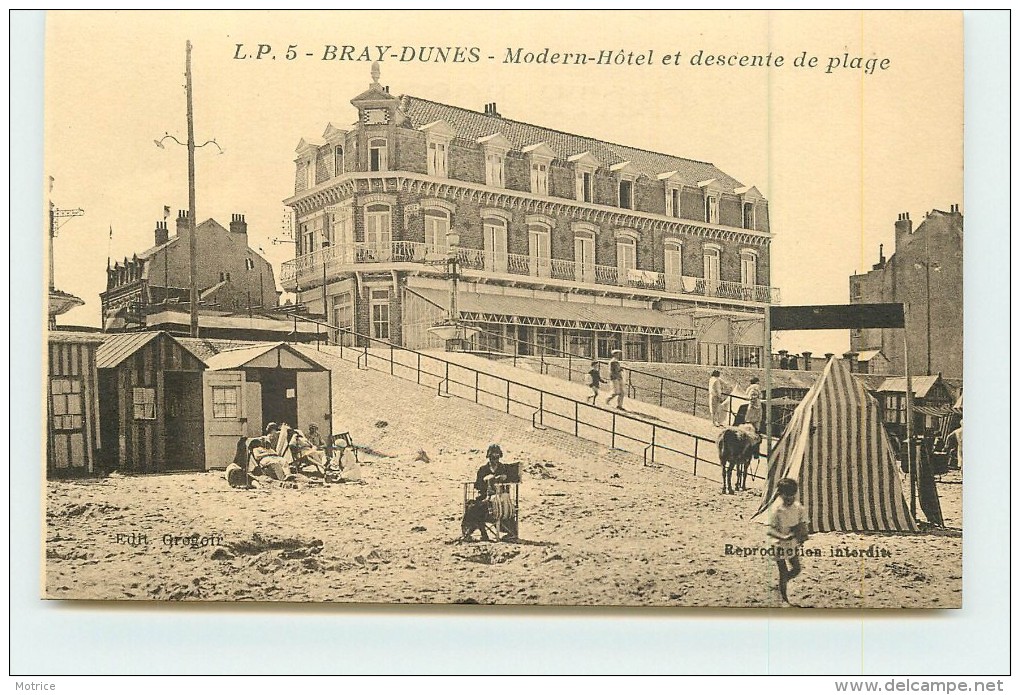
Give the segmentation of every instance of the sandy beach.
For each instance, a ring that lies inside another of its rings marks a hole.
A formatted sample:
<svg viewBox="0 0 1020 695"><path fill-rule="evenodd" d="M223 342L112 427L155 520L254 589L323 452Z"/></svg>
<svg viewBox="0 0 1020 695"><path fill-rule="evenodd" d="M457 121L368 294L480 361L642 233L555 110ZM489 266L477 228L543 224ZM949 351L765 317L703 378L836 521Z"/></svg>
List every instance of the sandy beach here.
<svg viewBox="0 0 1020 695"><path fill-rule="evenodd" d="M220 471L46 482L45 598L63 599L250 601L320 601L373 603L478 603L482 604L767 607L779 604L774 562L757 554L766 546L763 525L751 519L761 500L759 486L733 496L721 496L717 482L662 465L646 466L640 457L555 431L533 429L530 422L381 374L333 364L334 408L363 451L363 483L289 489L272 485L253 490L230 489ZM947 529L910 535L829 533L813 535L805 547L820 556L804 557L804 574L791 584L790 599L796 606L824 608L959 608L962 598L962 474L944 475L938 486ZM521 463L520 538L517 542L464 542L459 538L464 482L473 479L489 441L499 441L509 462Z"/></svg>

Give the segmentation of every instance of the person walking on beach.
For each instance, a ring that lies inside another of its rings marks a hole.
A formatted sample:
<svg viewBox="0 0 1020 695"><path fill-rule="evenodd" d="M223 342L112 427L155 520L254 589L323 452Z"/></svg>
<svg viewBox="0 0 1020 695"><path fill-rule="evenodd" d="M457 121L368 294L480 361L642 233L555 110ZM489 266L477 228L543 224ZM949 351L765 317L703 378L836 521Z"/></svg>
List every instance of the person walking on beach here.
<svg viewBox="0 0 1020 695"><path fill-rule="evenodd" d="M595 405L599 392L602 379L599 369L599 361L592 361L591 368L585 377L585 384L591 388L592 392L591 396L586 399L591 401L592 405Z"/></svg>
<svg viewBox="0 0 1020 695"><path fill-rule="evenodd" d="M789 604L787 591L789 582L801 573L801 565L797 551L808 538L808 517L806 508L797 500L798 482L790 478L783 478L778 481L776 489L776 498L768 508L768 529L767 534L772 543L779 572L779 590L783 603Z"/></svg>
<svg viewBox="0 0 1020 695"><path fill-rule="evenodd" d="M609 363L609 379L611 386L611 394L606 402L608 406L615 397L617 400L616 408L624 411L623 404L624 398L623 369L622 360L623 354L622 350L616 349L611 352L611 359Z"/></svg>
<svg viewBox="0 0 1020 695"><path fill-rule="evenodd" d="M719 427L725 426L724 420L724 415L722 406L724 401L723 386L721 378L721 372L718 370L713 370L708 383L708 392L709 406L712 422L714 426Z"/></svg>

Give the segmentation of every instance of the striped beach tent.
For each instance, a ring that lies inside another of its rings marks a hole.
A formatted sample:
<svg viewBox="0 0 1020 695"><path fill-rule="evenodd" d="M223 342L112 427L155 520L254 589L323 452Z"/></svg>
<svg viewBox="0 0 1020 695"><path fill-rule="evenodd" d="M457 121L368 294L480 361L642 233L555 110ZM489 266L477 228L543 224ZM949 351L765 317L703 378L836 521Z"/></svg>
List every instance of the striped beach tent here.
<svg viewBox="0 0 1020 695"><path fill-rule="evenodd" d="M878 403L852 375L846 361L830 358L820 377L797 408L771 455L768 480L761 506L755 516L765 511L774 497L778 480L788 477L799 481L799 500L807 508L813 532L844 531L917 531L916 525L905 501L893 451L880 419Z"/></svg>

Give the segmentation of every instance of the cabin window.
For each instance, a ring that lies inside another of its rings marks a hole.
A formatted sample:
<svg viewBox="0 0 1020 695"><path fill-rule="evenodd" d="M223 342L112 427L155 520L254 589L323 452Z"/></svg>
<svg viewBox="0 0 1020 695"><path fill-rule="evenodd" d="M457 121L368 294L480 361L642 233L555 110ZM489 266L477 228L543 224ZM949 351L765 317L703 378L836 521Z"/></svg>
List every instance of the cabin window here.
<svg viewBox="0 0 1020 695"><path fill-rule="evenodd" d="M219 419L229 419L239 417L239 388L232 386L221 387L219 386L212 386L213 417Z"/></svg>
<svg viewBox="0 0 1020 695"><path fill-rule="evenodd" d="M132 391L133 416L135 420L155 420L155 388L135 387Z"/></svg>
<svg viewBox="0 0 1020 695"><path fill-rule="evenodd" d="M82 388L80 379L60 378L52 378L51 383L51 408L52 424L55 431L80 430L82 426Z"/></svg>

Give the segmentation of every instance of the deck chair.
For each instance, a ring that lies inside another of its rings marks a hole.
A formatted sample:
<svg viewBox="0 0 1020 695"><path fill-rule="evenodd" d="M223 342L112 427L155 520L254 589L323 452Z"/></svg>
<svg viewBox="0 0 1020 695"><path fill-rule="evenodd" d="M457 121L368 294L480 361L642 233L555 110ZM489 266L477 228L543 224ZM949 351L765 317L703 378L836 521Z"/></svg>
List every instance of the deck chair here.
<svg viewBox="0 0 1020 695"><path fill-rule="evenodd" d="M301 473L306 466L313 466L321 475L325 476L328 459L328 450L318 448L311 444L301 430L293 429L287 446L292 460L290 464L295 473Z"/></svg>
<svg viewBox="0 0 1020 695"><path fill-rule="evenodd" d="M507 482L493 483L493 492L486 501L487 506L484 524L486 532L498 542L503 539L504 534L515 533L519 536L520 507L519 502L520 471L518 464L505 464ZM470 506L478 501L478 491L474 488L475 480L462 483L463 493L463 512L465 516Z"/></svg>

